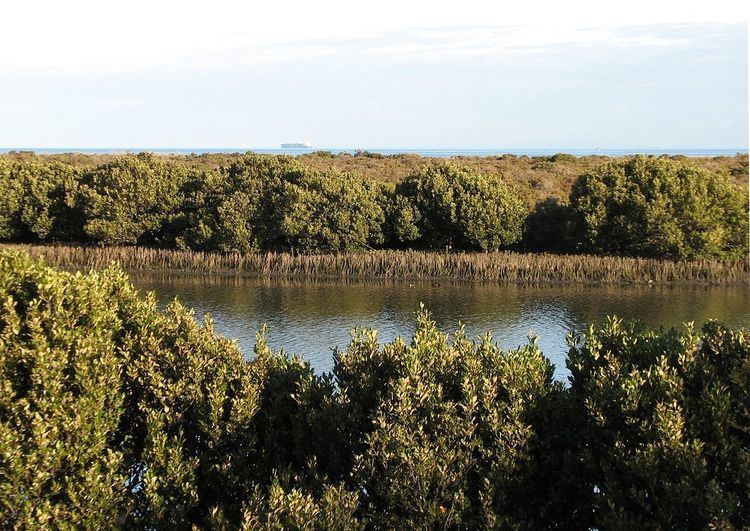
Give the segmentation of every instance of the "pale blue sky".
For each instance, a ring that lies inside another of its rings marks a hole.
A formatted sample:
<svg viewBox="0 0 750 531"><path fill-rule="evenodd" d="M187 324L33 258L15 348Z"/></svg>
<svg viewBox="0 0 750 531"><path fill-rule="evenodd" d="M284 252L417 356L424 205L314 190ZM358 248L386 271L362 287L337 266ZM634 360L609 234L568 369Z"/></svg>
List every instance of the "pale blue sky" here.
<svg viewBox="0 0 750 531"><path fill-rule="evenodd" d="M666 23L663 19L611 24L606 17L586 20L587 25L524 23L524 18L475 15L424 20L418 14L395 25L382 18L361 29L346 19L341 23L352 31L338 31L332 12L323 13L328 24L317 33L278 24L295 13L260 13L247 25L225 10L221 20L201 16L213 4L207 3L189 19L182 20L171 11L122 17L115 12L78 21L82 12L50 13L48 25L19 11L14 29L0 38L0 147L239 147L277 147L280 142L309 140L318 147L505 148L748 148L748 85L747 24L726 21Z"/></svg>

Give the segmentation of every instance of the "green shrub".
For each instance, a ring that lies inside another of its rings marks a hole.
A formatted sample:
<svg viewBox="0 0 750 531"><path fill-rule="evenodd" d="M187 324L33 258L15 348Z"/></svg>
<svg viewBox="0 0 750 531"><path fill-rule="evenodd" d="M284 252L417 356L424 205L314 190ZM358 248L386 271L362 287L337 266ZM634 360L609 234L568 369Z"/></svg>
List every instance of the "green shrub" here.
<svg viewBox="0 0 750 531"><path fill-rule="evenodd" d="M201 327L181 305L175 303L164 313L158 312L154 298L140 299L123 274L114 270L82 276L56 272L21 254L0 254L0 387L0 520L4 527L77 526L97 528L117 526L180 526L203 523L210 515L222 514L239 518L252 487L245 475L255 445L250 423L257 410L257 390L252 384L251 369L235 345L214 335L210 322Z"/></svg>
<svg viewBox="0 0 750 531"><path fill-rule="evenodd" d="M0 239L20 241L60 241L81 240L83 235L83 217L77 208L77 192L80 178L79 171L71 166L57 162L43 162L35 161L23 162L4 159L0 159Z"/></svg>
<svg viewBox="0 0 750 531"><path fill-rule="evenodd" d="M242 529L249 531L265 530L320 531L355 531L366 527L355 515L358 505L358 494L346 490L343 486L326 486L320 494L316 496L297 488L284 489L276 480L266 494L257 491L250 500L242 522Z"/></svg>
<svg viewBox="0 0 750 531"><path fill-rule="evenodd" d="M188 172L185 164L147 153L134 156L119 157L111 162L98 166L87 172L84 177L81 201L85 220L85 232L89 240L107 245L161 245L167 238L165 231L180 207L179 188L187 178Z"/></svg>
<svg viewBox="0 0 750 531"><path fill-rule="evenodd" d="M747 255L748 213L747 195L722 176L706 172L690 165L665 158L638 156L626 160L608 163L594 171L583 174L575 184L571 193L570 203L577 221L576 233L582 249L590 252L679 259L727 258L740 258Z"/></svg>
<svg viewBox="0 0 750 531"><path fill-rule="evenodd" d="M348 352L338 354L335 371L340 382L342 399L356 428L364 431L352 439L361 439L361 445L353 467L356 490L367 493L363 512L374 528L455 528L514 527L533 520L537 510L525 502L533 493L517 490L534 466L530 458L531 450L538 442L531 422L534 412L553 391L552 367L533 342L517 351L501 352L488 335L477 343L468 339L461 329L451 339L437 329L426 313L420 313L414 338L409 345L399 339L379 351L372 332L361 332L354 340Z"/></svg>
<svg viewBox="0 0 750 531"><path fill-rule="evenodd" d="M25 257L3 255L0 259L0 444L0 524L3 528L86 527L110 527L123 516L127 504L124 486L127 480L123 450L115 443L125 400L120 384L121 366L115 340L120 323L115 306L111 306L111 296L121 288L122 277L112 272L94 273L85 277L65 275L43 267Z"/></svg>
<svg viewBox="0 0 750 531"><path fill-rule="evenodd" d="M406 177L396 188L396 204L393 219L393 233L405 243L414 243L433 248L455 247L465 249L495 250L511 245L520 239L526 209L523 203L511 189L507 187L499 176L482 174L474 170L452 164L446 164L426 168L419 172Z"/></svg>
<svg viewBox="0 0 750 531"><path fill-rule="evenodd" d="M245 154L166 157L150 154L95 158L76 155L41 157L24 152L0 156L0 240L15 242L66 242L148 246L201 251L238 252L293 249L307 253L359 251L375 247L490 251L514 247L549 252L583 252L674 259L741 259L748 251L748 201L734 167L723 165L733 179L691 167L685 157L623 157L593 170L593 160L560 154L549 157L513 157L512 189L499 174L483 173L476 167L450 162L414 170L419 162L410 155L377 156L363 151L355 155L335 156L326 163L326 154L302 157ZM412 172L396 183L339 170L348 166L370 175L374 170ZM547 196L562 191L580 168L585 171L574 184L567 207ZM530 214L525 205L537 205Z"/></svg>
<svg viewBox="0 0 750 531"><path fill-rule="evenodd" d="M577 161L577 157L574 155L566 153L557 153L548 158L552 162L556 162L573 163Z"/></svg>
<svg viewBox="0 0 750 531"><path fill-rule="evenodd" d="M196 174L181 188L184 198L176 246L200 250L239 251L245 252L263 249L292 248L308 252L360 250L383 242L382 226L384 221L380 185L367 182L359 176L334 171L314 172L304 169L293 157L248 156L220 171Z"/></svg>
<svg viewBox="0 0 750 531"><path fill-rule="evenodd" d="M581 477L587 477L595 493L594 510L596 528L683 529L710 528L745 528L750 522L750 341L746 332L734 332L714 322L708 322L699 334L689 325L682 331L647 331L612 318L603 328L590 328L582 344L580 338L572 335L568 366L571 371L571 394L586 425L570 444L580 443Z"/></svg>
<svg viewBox="0 0 750 531"><path fill-rule="evenodd" d="M246 361L235 343L215 335L209 317L201 324L177 300L160 311L153 295L142 297L118 269L76 275L53 270L21 253L0 253L0 525L4 528L223 528L232 529L533 528L746 528L750 520L750 335L710 322L698 333L690 325L683 331L651 331L613 319L581 336L570 335L570 388L552 381L553 368L532 337L526 346L504 352L487 336L471 341L461 329L449 336L442 333L424 310L419 313L414 338L380 345L375 330L357 329L346 351L335 353L333 374L317 375L303 359L270 350L264 329L257 337L254 360Z"/></svg>
<svg viewBox="0 0 750 531"><path fill-rule="evenodd" d="M388 214L387 229L389 237L389 244L393 246L399 246L406 247L420 239L421 233L419 227L421 223L421 215L417 209L405 195L394 195L392 201L387 210Z"/></svg>
<svg viewBox="0 0 750 531"><path fill-rule="evenodd" d="M20 240L20 232L18 226L18 214L21 208L21 204L23 197L23 190L21 184L14 177L14 161L4 158L0 160L0 240Z"/></svg>
<svg viewBox="0 0 750 531"><path fill-rule="evenodd" d="M356 175L334 171L316 172L306 171L295 178L285 182L278 206L281 217L280 231L287 246L305 251L355 251L383 243L384 212L378 200L379 186Z"/></svg>
<svg viewBox="0 0 750 531"><path fill-rule="evenodd" d="M200 525L209 518L235 520L239 517L254 484L248 471L254 463L256 435L252 422L259 408L259 391L252 370L235 344L215 335L210 320L200 326L192 314L176 302L162 313L157 310L155 300L151 297L143 301L135 301L123 305L122 352L123 373L122 383L126 396L119 443L125 450L130 496L133 506L129 521L138 526L157 527Z"/></svg>
<svg viewBox="0 0 750 531"><path fill-rule="evenodd" d="M183 199L176 240L176 246L198 250L238 251L246 252L275 246L281 244L279 203L283 183L301 173L303 169L293 158L252 155L244 158L219 171L211 170L194 174L183 186L181 192Z"/></svg>

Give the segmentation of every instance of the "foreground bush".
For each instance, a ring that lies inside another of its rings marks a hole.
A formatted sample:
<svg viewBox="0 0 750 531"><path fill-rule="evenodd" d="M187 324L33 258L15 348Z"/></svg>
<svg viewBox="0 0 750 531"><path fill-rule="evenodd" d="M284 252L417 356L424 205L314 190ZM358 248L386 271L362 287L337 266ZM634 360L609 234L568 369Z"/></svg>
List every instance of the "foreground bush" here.
<svg viewBox="0 0 750 531"><path fill-rule="evenodd" d="M418 315L417 332L409 345L399 340L380 349L371 330L356 334L347 352L338 355L334 372L338 376L342 401L358 445L351 453L355 456L353 471L356 489L366 493L362 510L374 528L483 528L528 526L538 520L538 510L533 503L550 485L532 484L528 479L536 473L533 454L545 441L539 440L534 422L539 416L538 410L548 407L556 388L552 383L553 367L533 343L516 351L502 352L487 335L478 342L471 341L461 329L451 337L440 332L425 313Z"/></svg>
<svg viewBox="0 0 750 531"><path fill-rule="evenodd" d="M11 527L81 524L85 527L106 527L114 525L163 526L200 522L212 513L237 514L249 491L242 478L254 435L246 428L257 408L257 392L251 384L250 369L233 343L215 336L209 323L199 326L191 313L176 303L160 313L153 298L141 300L121 272L111 270L82 276L56 272L20 255L3 255L0 259L0 362L0 521Z"/></svg>
<svg viewBox="0 0 750 531"><path fill-rule="evenodd" d="M657 332L644 330L612 318L603 328L589 328L584 342L578 337L572 337L568 365L571 371L571 396L586 424L576 438L581 446L581 476L587 474L594 493L595 527L602 529L617 528L652 529L746 528L750 523L750 335L730 330L714 322L708 322L699 333L690 324L682 331Z"/></svg>
<svg viewBox="0 0 750 531"><path fill-rule="evenodd" d="M126 503L125 484L128 480L122 448L113 443L124 411L125 396L120 387L121 364L115 342L120 323L116 310L110 306L110 298L124 286L124 280L110 272L94 273L85 277L68 277L19 257L3 257L0 261L0 417L0 524L3 528L20 527L43 527L76 522L85 527L114 524Z"/></svg>
<svg viewBox="0 0 750 531"><path fill-rule="evenodd" d="M253 361L246 361L234 343L215 335L209 319L202 325L177 301L160 311L152 295L142 299L116 268L84 275L58 272L20 253L2 253L0 261L0 524L4 528L75 527L280 529L483 528L741 528L750 524L750 394L750 341L747 334L710 323L701 330L648 332L615 320L570 340L571 387L552 382L553 368L533 341L517 350L503 351L487 336L473 342L461 330L447 337L422 310L413 339L380 345L375 330L356 330L347 351L336 352L333 374L316 375L307 361L270 350L263 331L259 334Z"/></svg>

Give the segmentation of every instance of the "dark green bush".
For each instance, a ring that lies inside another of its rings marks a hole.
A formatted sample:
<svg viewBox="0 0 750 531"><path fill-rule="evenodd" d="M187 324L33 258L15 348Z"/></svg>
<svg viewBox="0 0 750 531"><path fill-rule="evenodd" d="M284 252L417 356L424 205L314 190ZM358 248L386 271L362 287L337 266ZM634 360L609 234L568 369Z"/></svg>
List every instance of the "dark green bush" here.
<svg viewBox="0 0 750 531"><path fill-rule="evenodd" d="M576 162L577 159L575 155L570 154L566 153L558 153L548 158L552 162L558 162L571 163Z"/></svg>
<svg viewBox="0 0 750 531"><path fill-rule="evenodd" d="M23 241L70 241L81 240L83 236L83 215L77 208L77 196L80 178L80 172L74 167L57 162L47 162L33 161L24 162L0 158L0 240Z"/></svg>
<svg viewBox="0 0 750 531"><path fill-rule="evenodd" d="M545 195L547 180L535 174L513 189L500 176L453 163L425 166L394 184L338 170L338 157L325 169L311 170L294 157L251 154L179 158L144 153L117 157L97 165L70 155L62 159L69 162L17 154L0 157L0 240L16 242L70 242L106 245L135 245L222 252L251 252L263 250L295 250L307 253L360 251L374 247L473 250L521 249L551 252L581 252L677 259L739 259L747 254L748 204L742 189L726 177L693 168L685 160L666 157L636 157L620 159L583 174L575 183L567 206L547 197L529 212L525 205L529 193ZM550 169L562 162L561 173L572 171L570 157L560 154L549 157L520 157L518 164ZM352 158L369 167L377 161L364 152Z"/></svg>
<svg viewBox="0 0 750 531"><path fill-rule="evenodd" d="M152 154L143 153L136 156L121 157L93 169L84 175L81 203L85 220L85 232L89 240L107 245L159 245L165 242L167 226L177 214L180 207L179 189L187 178L188 170L184 164Z"/></svg>
<svg viewBox="0 0 750 531"><path fill-rule="evenodd" d="M564 253L574 251L571 208L567 205L562 204L558 198L550 198L537 204L527 217L525 221L523 238L520 244L523 249L539 252Z"/></svg>
<svg viewBox="0 0 750 531"><path fill-rule="evenodd" d="M570 202L577 224L574 229L582 250L597 253L680 259L696 259L730 257L739 258L747 256L748 220L748 196L724 177L706 172L688 164L664 158L638 156L627 160L609 163L581 176L575 184L571 193Z"/></svg>
<svg viewBox="0 0 750 531"><path fill-rule="evenodd" d="M462 249L494 250L511 245L520 239L526 208L516 194L496 175L485 175L470 169L451 164L429 167L407 177L397 185L393 218L393 233L404 242L435 248L455 247Z"/></svg>
<svg viewBox="0 0 750 531"><path fill-rule="evenodd" d="M306 171L284 183L277 207L281 215L280 232L286 245L291 248L314 252L337 251L357 251L383 243L384 214L379 199L380 187L377 183L369 182L359 176L333 170L326 172L316 172Z"/></svg>
<svg viewBox="0 0 750 531"><path fill-rule="evenodd" d="M283 239L279 231L281 217L279 205L284 183L299 176L304 170L293 158L251 155L231 164L228 168L216 171L195 172L181 189L182 200L181 213L177 222L176 246L197 250L239 251L244 252L283 245Z"/></svg>

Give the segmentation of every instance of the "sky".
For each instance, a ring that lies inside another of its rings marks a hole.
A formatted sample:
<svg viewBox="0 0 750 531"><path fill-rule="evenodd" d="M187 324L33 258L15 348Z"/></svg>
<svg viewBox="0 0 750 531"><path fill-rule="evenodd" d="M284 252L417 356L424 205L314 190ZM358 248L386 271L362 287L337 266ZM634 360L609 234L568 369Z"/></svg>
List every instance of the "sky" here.
<svg viewBox="0 0 750 531"><path fill-rule="evenodd" d="M748 149L748 23L750 8L740 1L633 1L501 2L466 0L352 2L348 1L145 1L11 0L3 3L0 39L0 148L273 148L284 142L311 141L315 147L370 148L554 149L679 148Z"/></svg>

